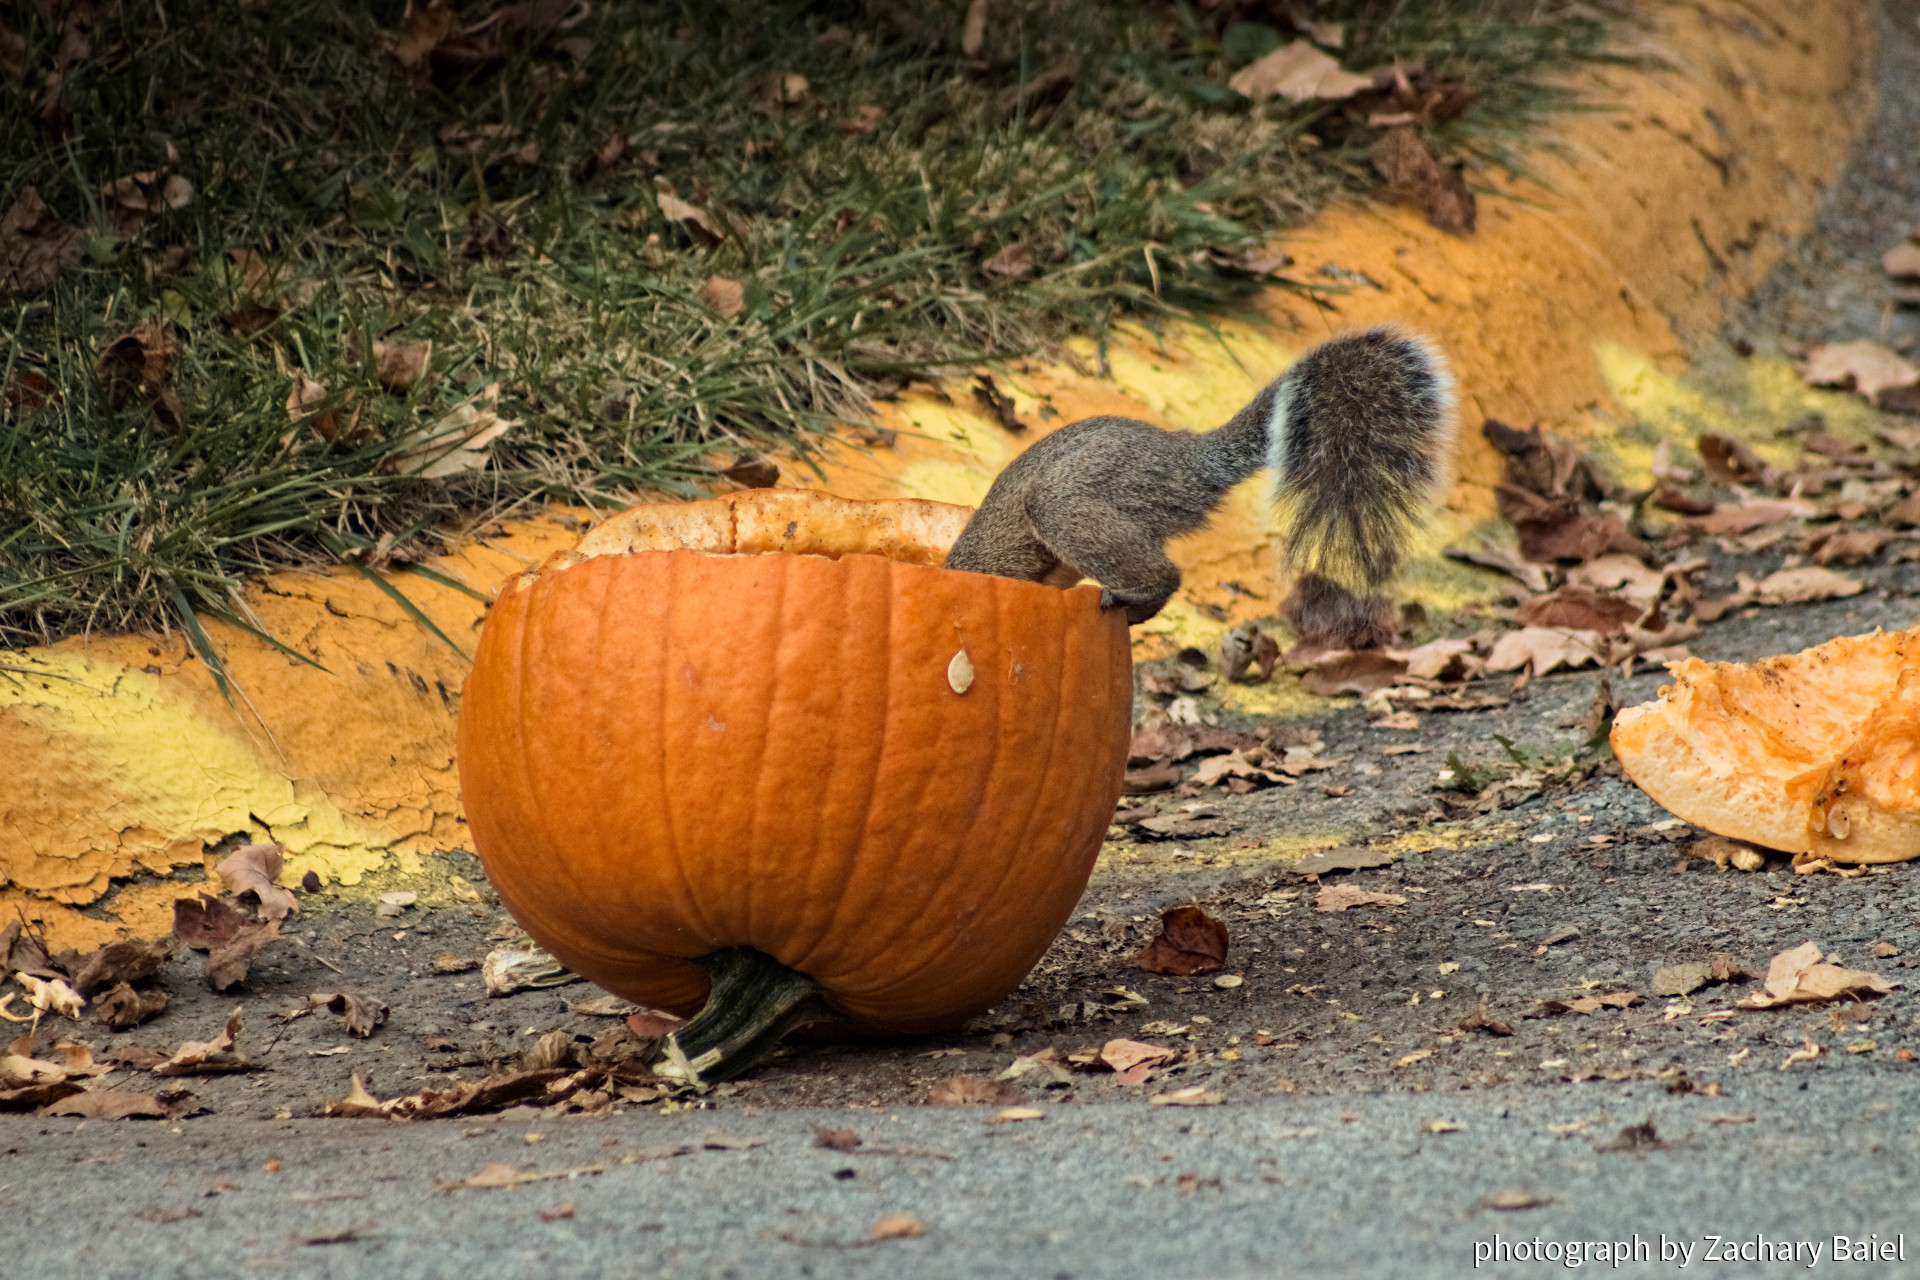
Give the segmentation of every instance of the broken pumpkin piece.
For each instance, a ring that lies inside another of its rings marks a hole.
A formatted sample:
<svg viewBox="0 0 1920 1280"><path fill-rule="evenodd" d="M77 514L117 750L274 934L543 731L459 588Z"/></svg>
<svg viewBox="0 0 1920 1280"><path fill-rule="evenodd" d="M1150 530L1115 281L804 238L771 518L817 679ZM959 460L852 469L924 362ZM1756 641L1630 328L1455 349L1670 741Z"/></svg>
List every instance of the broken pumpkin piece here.
<svg viewBox="0 0 1920 1280"><path fill-rule="evenodd" d="M1688 659L1673 667L1674 683L1662 689L1658 700L1620 711L1611 734L1613 749L1625 772L1655 801L1687 822L1726 837L1790 853L1812 853L1846 862L1892 862L1920 856L1920 775L1911 746L1917 693L1906 673L1920 663L1920 629L1839 639L1802 652L1745 665Z"/></svg>

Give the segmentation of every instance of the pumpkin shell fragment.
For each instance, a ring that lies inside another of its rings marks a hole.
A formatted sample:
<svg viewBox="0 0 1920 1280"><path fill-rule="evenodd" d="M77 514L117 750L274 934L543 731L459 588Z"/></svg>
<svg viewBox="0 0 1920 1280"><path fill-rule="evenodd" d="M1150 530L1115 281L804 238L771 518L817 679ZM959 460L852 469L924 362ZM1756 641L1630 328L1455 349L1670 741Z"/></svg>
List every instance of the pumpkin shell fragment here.
<svg viewBox="0 0 1920 1280"><path fill-rule="evenodd" d="M1621 711L1612 730L1612 747L1624 770L1652 799L1680 818L1714 833L1773 849L1855 862L1887 862L1920 856L1920 685L1920 629L1838 639L1810 649L1745 665L1688 659L1672 666L1674 683L1661 689L1658 700Z"/></svg>

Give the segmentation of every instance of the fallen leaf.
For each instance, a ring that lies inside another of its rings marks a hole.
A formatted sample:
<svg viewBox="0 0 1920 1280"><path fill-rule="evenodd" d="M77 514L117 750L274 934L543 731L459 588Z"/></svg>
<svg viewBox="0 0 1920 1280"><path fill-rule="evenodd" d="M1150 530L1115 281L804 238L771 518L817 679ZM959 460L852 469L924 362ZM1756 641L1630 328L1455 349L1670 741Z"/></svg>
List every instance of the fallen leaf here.
<svg viewBox="0 0 1920 1280"><path fill-rule="evenodd" d="M491 460L487 447L520 423L500 418L494 410L498 397L498 384L487 384L477 396L453 409L435 423L402 437L381 465L383 469L424 479L438 479L485 468Z"/></svg>
<svg viewBox="0 0 1920 1280"><path fill-rule="evenodd" d="M445 0L433 0L417 12L410 3L402 18L397 32L389 45L390 50L403 66L412 69L421 66L439 43L458 31L458 21Z"/></svg>
<svg viewBox="0 0 1920 1280"><path fill-rule="evenodd" d="M221 900L202 894L197 899L181 898L174 901L174 937L190 949L205 950L227 945L247 923L245 917Z"/></svg>
<svg viewBox="0 0 1920 1280"><path fill-rule="evenodd" d="M1047 1046L1029 1055L1017 1056L1010 1065L996 1077L997 1081L1006 1082L1022 1079L1030 1075L1044 1075L1048 1085L1063 1085L1071 1083L1071 1074L1059 1061L1052 1046Z"/></svg>
<svg viewBox="0 0 1920 1280"><path fill-rule="evenodd" d="M78 1020L87 1001L61 978L43 978L24 972L16 972L13 978L27 991L30 1002L35 1009L51 1012Z"/></svg>
<svg viewBox="0 0 1920 1280"><path fill-rule="evenodd" d="M693 238L709 248L719 245L726 237L726 231L719 220L705 210L680 199L669 191L656 190L656 200L663 218L669 222L680 225Z"/></svg>
<svg viewBox="0 0 1920 1280"><path fill-rule="evenodd" d="M1896 984L1882 976L1870 972L1843 968L1823 961L1820 948L1811 940L1797 947L1776 954L1770 963L1762 991L1739 1003L1742 1008L1762 1009L1792 1003L1813 1003L1848 997L1860 998L1890 992Z"/></svg>
<svg viewBox="0 0 1920 1280"><path fill-rule="evenodd" d="M419 894L409 891L390 891L379 895L378 899L379 903L403 910L417 905L419 900Z"/></svg>
<svg viewBox="0 0 1920 1280"><path fill-rule="evenodd" d="M192 1094L180 1090L159 1094L117 1090L92 1090L67 1097L47 1108L41 1114L110 1120L137 1118L172 1119L184 1114L195 1102Z"/></svg>
<svg viewBox="0 0 1920 1280"><path fill-rule="evenodd" d="M703 1148L715 1150L747 1150L767 1145L771 1142L771 1137L764 1135L734 1135L718 1133L708 1133L702 1140Z"/></svg>
<svg viewBox="0 0 1920 1280"><path fill-rule="evenodd" d="M352 1073L349 1093L343 1100L326 1103L325 1113L330 1116L357 1117L379 1117L387 1114L383 1105L366 1088L358 1073Z"/></svg>
<svg viewBox="0 0 1920 1280"><path fill-rule="evenodd" d="M1322 913L1342 912L1350 908L1366 906L1404 906L1407 900L1404 895L1363 890L1348 883L1321 887L1315 898L1315 910Z"/></svg>
<svg viewBox="0 0 1920 1280"><path fill-rule="evenodd" d="M280 936L278 920L270 919L259 923L244 925L230 940L209 950L204 971L207 982L214 991L223 992L245 979L253 961L264 947Z"/></svg>
<svg viewBox="0 0 1920 1280"><path fill-rule="evenodd" d="M1602 636L1595 631L1533 626L1501 635L1487 660L1486 669L1495 673L1529 668L1534 676L1544 675L1563 666L1573 668L1600 662L1605 651Z"/></svg>
<svg viewBox="0 0 1920 1280"><path fill-rule="evenodd" d="M1819 1045L1810 1040L1803 1040L1803 1047L1792 1052L1781 1062L1779 1069L1784 1071L1800 1063L1812 1061L1820 1057L1823 1051Z"/></svg>
<svg viewBox="0 0 1920 1280"><path fill-rule="evenodd" d="M146 318L107 345L96 360L95 373L114 409L121 408L136 391L152 405L157 421L171 434L179 433L184 421L182 407L173 381L178 353L178 332L172 320L155 316Z"/></svg>
<svg viewBox="0 0 1920 1280"><path fill-rule="evenodd" d="M723 320L733 318L745 309L744 288L739 282L719 276L710 276L705 282L700 295L703 303Z"/></svg>
<svg viewBox="0 0 1920 1280"><path fill-rule="evenodd" d="M1230 630L1221 641L1220 654L1222 672L1229 683L1249 678L1250 669L1258 668L1258 684L1269 680L1281 654L1279 644L1254 623L1247 623Z"/></svg>
<svg viewBox="0 0 1920 1280"><path fill-rule="evenodd" d="M1137 1066L1159 1062L1174 1056L1175 1050L1128 1039L1115 1039L1107 1041L1098 1052L1098 1059L1115 1072L1125 1072Z"/></svg>
<svg viewBox="0 0 1920 1280"><path fill-rule="evenodd" d="M1226 926L1196 906L1182 906L1162 913L1160 932L1137 957L1135 963L1148 972L1185 977L1215 972L1223 967L1228 954L1229 938Z"/></svg>
<svg viewBox="0 0 1920 1280"><path fill-rule="evenodd" d="M73 988L81 995L91 997L99 989L117 984L123 985L150 977L159 970L172 953L172 939L161 938L149 941L123 941L109 944L70 965Z"/></svg>
<svg viewBox="0 0 1920 1280"><path fill-rule="evenodd" d="M1912 386L1920 382L1920 369L1880 343L1865 340L1821 345L1811 349L1802 377L1807 384L1817 386L1850 386L1869 400L1874 400L1882 389Z"/></svg>
<svg viewBox="0 0 1920 1280"><path fill-rule="evenodd" d="M1042 1109L1028 1106L1017 1106L1003 1109L988 1120L988 1124L1000 1124L1043 1119L1045 1114Z"/></svg>
<svg viewBox="0 0 1920 1280"><path fill-rule="evenodd" d="M262 920L278 920L299 909L295 895L275 882L283 867L284 846L276 843L244 845L220 862L214 870L236 898L252 892L259 901Z"/></svg>
<svg viewBox="0 0 1920 1280"><path fill-rule="evenodd" d="M1399 711L1386 716L1377 721L1370 722L1369 728L1404 731L1417 731L1421 725L1419 716L1410 711Z"/></svg>
<svg viewBox="0 0 1920 1280"><path fill-rule="evenodd" d="M1225 1098L1221 1093L1197 1085L1150 1096L1148 1100L1151 1106L1207 1106L1224 1104Z"/></svg>
<svg viewBox="0 0 1920 1280"><path fill-rule="evenodd" d="M1375 650L1337 651L1324 658L1302 677L1301 684L1307 691L1324 696L1352 693L1363 695L1399 682L1407 672L1407 662Z"/></svg>
<svg viewBox="0 0 1920 1280"><path fill-rule="evenodd" d="M1803 567L1778 571L1753 584L1752 597L1757 604L1784 605L1851 597L1866 589L1863 582L1820 567Z"/></svg>
<svg viewBox="0 0 1920 1280"><path fill-rule="evenodd" d="M843 133L853 135L864 135L874 133L885 114L884 108L874 104L863 104L855 109L854 115L850 117L843 117L836 121L836 127Z"/></svg>
<svg viewBox="0 0 1920 1280"><path fill-rule="evenodd" d="M1529 600L1516 611L1515 619L1523 625L1592 632L1604 635L1621 633L1630 624L1637 621L1646 611L1643 605L1570 582L1552 593Z"/></svg>
<svg viewBox="0 0 1920 1280"><path fill-rule="evenodd" d="M853 1152L862 1145L862 1140L853 1129L845 1128L837 1128L816 1124L813 1128L816 1146L822 1148L845 1153Z"/></svg>
<svg viewBox="0 0 1920 1280"><path fill-rule="evenodd" d="M51 287L63 267L78 261L83 255L80 232L62 227L41 198L35 186L24 186L4 215L0 215L0 293L35 293Z"/></svg>
<svg viewBox="0 0 1920 1280"><path fill-rule="evenodd" d="M1542 1207L1554 1203L1554 1198L1533 1192L1514 1189L1493 1192L1482 1198L1481 1204L1490 1210L1506 1212Z"/></svg>
<svg viewBox="0 0 1920 1280"><path fill-rule="evenodd" d="M1689 962L1664 966L1655 971L1650 984L1650 989L1655 995L1673 997L1688 995L1706 985L1711 980L1711 965L1704 962Z"/></svg>
<svg viewBox="0 0 1920 1280"><path fill-rule="evenodd" d="M1430 223L1443 230L1463 234L1473 232L1477 218L1477 201L1459 169L1444 162L1427 141L1410 128L1396 127L1388 129L1373 145L1371 155L1373 166L1393 189L1408 195L1422 206Z"/></svg>
<svg viewBox="0 0 1920 1280"><path fill-rule="evenodd" d="M316 413L326 405L329 395L329 390L326 384L309 379L297 368L293 373L289 391L284 403L289 420L298 422Z"/></svg>
<svg viewBox="0 0 1920 1280"><path fill-rule="evenodd" d="M1431 1135L1441 1135L1461 1131L1461 1127L1458 1123L1448 1120L1435 1119L1426 1122L1420 1127L1420 1132Z"/></svg>
<svg viewBox="0 0 1920 1280"><path fill-rule="evenodd" d="M504 996L523 990L560 986L583 980L540 947L528 946L496 948L484 958L481 967L484 982L489 996Z"/></svg>
<svg viewBox="0 0 1920 1280"><path fill-rule="evenodd" d="M1607 1007L1624 1009L1642 1001L1642 997L1632 991L1618 991L1595 995L1587 995L1568 1000L1542 1000L1542 1007L1549 1013L1567 1012L1584 1015L1588 1015Z"/></svg>
<svg viewBox="0 0 1920 1280"><path fill-rule="evenodd" d="M1393 864L1403 856L1400 852L1381 847L1342 846L1332 849L1314 851L1306 855L1286 869L1294 875L1323 875L1333 871L1366 869Z"/></svg>
<svg viewBox="0 0 1920 1280"><path fill-rule="evenodd" d="M917 1238L926 1235L927 1225L923 1220L912 1215L901 1214L883 1216L875 1224L872 1234L875 1240L905 1239Z"/></svg>
<svg viewBox="0 0 1920 1280"><path fill-rule="evenodd" d="M759 454L749 453L738 455L730 465L719 473L745 488L752 489L777 487L780 479L780 471L775 463Z"/></svg>
<svg viewBox="0 0 1920 1280"><path fill-rule="evenodd" d="M1003 247L984 263L982 269L988 273L1008 278L1016 278L1029 274L1034 266L1032 251L1024 243L1014 242Z"/></svg>
<svg viewBox="0 0 1920 1280"><path fill-rule="evenodd" d="M966 13L962 31L961 50L967 58L977 58L983 50L989 15L990 0L970 0Z"/></svg>
<svg viewBox="0 0 1920 1280"><path fill-rule="evenodd" d="M357 993L316 993L309 997L310 1008L323 1009L343 1016L348 1034L362 1038L370 1037L376 1027L387 1020L390 1011L388 1005L376 997Z"/></svg>
<svg viewBox="0 0 1920 1280"><path fill-rule="evenodd" d="M408 391L418 383L428 367L432 348L431 341L407 344L376 341L371 344L376 378L382 387L392 392L401 393Z"/></svg>
<svg viewBox="0 0 1920 1280"><path fill-rule="evenodd" d="M1534 592L1545 592L1551 587L1551 575L1543 565L1527 562L1506 548L1488 542L1480 551L1450 546L1442 552L1446 557L1493 570L1515 578Z"/></svg>
<svg viewBox="0 0 1920 1280"><path fill-rule="evenodd" d="M96 1020L114 1030L129 1029L165 1010L170 1000L166 992L142 992L123 981L94 1002L94 1015Z"/></svg>
<svg viewBox="0 0 1920 1280"><path fill-rule="evenodd" d="M461 247L462 255L472 260L506 258L513 253L513 242L505 224L494 214L484 209L476 208L469 213L468 234Z"/></svg>
<svg viewBox="0 0 1920 1280"><path fill-rule="evenodd" d="M164 1062L149 1068L153 1074L168 1077L221 1074L256 1070L259 1066L235 1049L237 1037L243 1026L243 1008L238 1005L228 1016L222 1030L213 1039L201 1042L186 1041Z"/></svg>
<svg viewBox="0 0 1920 1280"><path fill-rule="evenodd" d="M1346 99L1373 86L1372 76L1345 72L1336 59L1317 49L1307 40L1298 40L1276 49L1242 68L1229 79L1229 87L1239 94L1257 101L1281 95L1293 102Z"/></svg>
<svg viewBox="0 0 1920 1280"><path fill-rule="evenodd" d="M989 1105L1004 1105L1020 1101L1022 1096L1019 1090L1010 1084L967 1075L953 1075L933 1090L928 1097L928 1105L941 1106L982 1104Z"/></svg>
<svg viewBox="0 0 1920 1280"><path fill-rule="evenodd" d="M1890 530L1878 529L1834 533L1821 539L1810 556L1817 566L1861 564L1875 559L1886 544L1899 536Z"/></svg>
<svg viewBox="0 0 1920 1280"><path fill-rule="evenodd" d="M1759 458L1745 441L1724 433L1708 431L1700 433L1696 440L1696 448L1710 475L1726 484L1770 486L1781 477L1779 472Z"/></svg>

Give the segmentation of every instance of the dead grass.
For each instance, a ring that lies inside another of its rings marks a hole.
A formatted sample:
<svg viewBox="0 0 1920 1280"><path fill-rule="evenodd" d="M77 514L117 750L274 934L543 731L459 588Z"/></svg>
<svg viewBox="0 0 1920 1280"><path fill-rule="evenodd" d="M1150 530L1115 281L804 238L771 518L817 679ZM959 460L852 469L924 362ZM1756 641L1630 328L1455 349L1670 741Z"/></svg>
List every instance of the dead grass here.
<svg viewBox="0 0 1920 1280"><path fill-rule="evenodd" d="M436 532L553 498L604 504L704 487L732 451L788 445L945 364L1016 353L1112 322L1229 309L1259 284L1232 255L1308 215L1333 192L1368 184L1366 107L1248 102L1224 88L1233 67L1292 35L1277 6L996 0L982 56L961 53L962 0L913 7L736 0L529 9L536 29L514 32L514 14L408 68L382 41L403 19L398 6L177 0L165 5L46 3L0 17L0 209L34 186L79 250L49 289L0 296L0 383L14 390L0 416L0 636L19 643L92 627L194 625L196 612L240 617L239 574L352 554L376 565L431 549ZM1346 24L1346 67L1417 60L1430 80L1468 85L1473 103L1429 132L1475 165L1495 164L1543 113L1569 106L1540 76L1599 49L1602 27L1555 4L1502 0L1353 0L1316 6ZM94 374L99 353L142 318L174 321L182 430L169 434L138 387L111 398ZM432 480L394 474L406 440L496 384L506 431L482 468ZM186 178L193 200L179 209L130 210L111 184L138 173ZM372 345L433 342L427 373L399 391L380 385ZM327 387L334 442L284 407L296 374ZM711 306L711 278L741 285L736 315Z"/></svg>

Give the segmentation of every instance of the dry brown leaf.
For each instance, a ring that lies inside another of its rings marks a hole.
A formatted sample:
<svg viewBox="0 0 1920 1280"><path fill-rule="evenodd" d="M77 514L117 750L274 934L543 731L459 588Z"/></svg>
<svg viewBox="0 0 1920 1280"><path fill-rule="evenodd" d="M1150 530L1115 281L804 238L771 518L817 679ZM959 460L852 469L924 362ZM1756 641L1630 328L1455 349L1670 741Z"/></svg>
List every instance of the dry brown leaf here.
<svg viewBox="0 0 1920 1280"><path fill-rule="evenodd" d="M874 133L885 114L884 109L876 104L864 104L856 108L853 116L840 118L835 124L841 133L861 135Z"/></svg>
<svg viewBox="0 0 1920 1280"><path fill-rule="evenodd" d="M284 846L276 843L243 845L218 864L214 869L232 895L239 897L251 892L258 899L262 919L278 920L298 910L298 902L292 892L274 883L283 868Z"/></svg>
<svg viewBox="0 0 1920 1280"><path fill-rule="evenodd" d="M1376 650L1344 650L1327 655L1302 677L1302 687L1313 693L1325 696L1353 693L1363 695L1399 682L1407 671L1407 661Z"/></svg>
<svg viewBox="0 0 1920 1280"><path fill-rule="evenodd" d="M1401 858L1401 853L1383 847L1367 848L1356 846L1343 846L1309 853L1290 866L1287 871L1297 876L1320 875L1333 871L1367 869L1392 864Z"/></svg>
<svg viewBox="0 0 1920 1280"><path fill-rule="evenodd" d="M171 320L158 316L146 318L102 349L94 370L112 405L119 409L135 391L151 403L157 420L170 433L177 433L183 425L183 409L173 382L178 352L178 332Z"/></svg>
<svg viewBox="0 0 1920 1280"><path fill-rule="evenodd" d="M497 416L498 384L489 384L474 398L456 407L435 423L402 437L395 452L388 456L382 467L398 474L433 480L485 468L492 459L488 448L517 423Z"/></svg>
<svg viewBox="0 0 1920 1280"><path fill-rule="evenodd" d="M1860 564L1874 560L1887 543L1899 536L1890 530L1875 529L1834 533L1822 539L1812 553L1812 560L1819 566Z"/></svg>
<svg viewBox="0 0 1920 1280"><path fill-rule="evenodd" d="M1756 603L1768 605L1783 605L1852 597L1865 589L1865 583L1820 567L1804 567L1778 571L1753 584L1752 596Z"/></svg>
<svg viewBox="0 0 1920 1280"><path fill-rule="evenodd" d="M174 901L174 937L190 949L207 950L227 945L247 923L244 917L223 901L201 893L197 899L181 898Z"/></svg>
<svg viewBox="0 0 1920 1280"><path fill-rule="evenodd" d="M432 347L431 341L409 344L392 344L376 341L371 344L377 382L390 392L402 393L411 389L419 382L429 365Z"/></svg>
<svg viewBox="0 0 1920 1280"><path fill-rule="evenodd" d="M154 974L172 954L171 939L157 939L149 941L123 941L110 944L71 964L74 990L89 998L98 990L112 985L140 981Z"/></svg>
<svg viewBox="0 0 1920 1280"><path fill-rule="evenodd" d="M669 222L679 224L695 239L707 247L718 246L726 237L726 230L717 218L706 211L681 199L669 191L656 190L656 198L662 217Z"/></svg>
<svg viewBox="0 0 1920 1280"><path fill-rule="evenodd" d="M210 1040L202 1042L186 1041L164 1062L151 1068L152 1074L167 1077L234 1073L255 1070L258 1066L235 1049L237 1037L243 1026L243 1008L237 1005L228 1016L220 1033Z"/></svg>
<svg viewBox="0 0 1920 1280"><path fill-rule="evenodd" d="M907 1239L920 1237L926 1235L927 1225L923 1220L915 1216L906 1214L885 1215L877 1221L872 1233L874 1240Z"/></svg>
<svg viewBox="0 0 1920 1280"><path fill-rule="evenodd" d="M1875 399L1883 389L1912 386L1920 382L1920 369L1880 343L1866 340L1816 346L1809 354L1802 380L1814 386L1850 386L1869 400Z"/></svg>
<svg viewBox="0 0 1920 1280"><path fill-rule="evenodd" d="M1794 948L1778 953L1772 958L1764 982L1764 991L1739 1002L1742 1008L1761 1009L1792 1003L1817 1003L1845 997L1861 998L1890 992L1895 984L1884 977L1867 971L1848 969L1823 962L1821 949L1811 940Z"/></svg>
<svg viewBox="0 0 1920 1280"><path fill-rule="evenodd" d="M1195 1085L1148 1097L1149 1104L1154 1107L1171 1106L1203 1106L1222 1105L1225 1101L1224 1095L1203 1086Z"/></svg>
<svg viewBox="0 0 1920 1280"><path fill-rule="evenodd" d="M853 1152L862 1145L862 1140L855 1131L849 1128L837 1128L818 1124L814 1124L813 1129L816 1147L847 1153Z"/></svg>
<svg viewBox="0 0 1920 1280"><path fill-rule="evenodd" d="M744 288L740 282L718 276L709 276L701 291L701 299L706 306L724 320L733 318L745 309Z"/></svg>
<svg viewBox="0 0 1920 1280"><path fill-rule="evenodd" d="M55 1103L41 1114L111 1120L138 1118L171 1119L186 1113L195 1101L192 1094L179 1090L159 1094L118 1090L95 1090L73 1094Z"/></svg>
<svg viewBox="0 0 1920 1280"><path fill-rule="evenodd" d="M982 1104L999 1106L1021 1101L1023 1096L1018 1088L1007 1082L989 1080L975 1076L957 1074L949 1078L931 1092L928 1098L928 1105L941 1106Z"/></svg>
<svg viewBox="0 0 1920 1280"><path fill-rule="evenodd" d="M205 976L210 988L222 993L246 978L253 961L264 947L279 937L279 921L274 918L259 923L243 925L229 941L210 949L205 964Z"/></svg>
<svg viewBox="0 0 1920 1280"><path fill-rule="evenodd" d="M1163 1061L1175 1055L1176 1051L1172 1049L1127 1039L1112 1039L1104 1044L1098 1054L1099 1059L1115 1072L1125 1072L1143 1063L1149 1064Z"/></svg>
<svg viewBox="0 0 1920 1280"><path fill-rule="evenodd" d="M1251 683L1264 683L1269 680L1281 654L1277 641L1254 623L1247 623L1231 630L1221 639L1220 660L1223 675L1230 682L1245 680ZM1257 680L1248 675L1252 668L1258 668Z"/></svg>
<svg viewBox="0 0 1920 1280"><path fill-rule="evenodd" d="M984 263L982 269L990 274L1008 278L1017 278L1029 274L1034 268L1033 254L1028 246L1020 242L1013 242L1003 247Z"/></svg>
<svg viewBox="0 0 1920 1280"><path fill-rule="evenodd" d="M1313 100L1336 100L1348 98L1373 86L1372 76L1345 72L1336 59L1317 49L1308 40L1298 40L1273 51L1242 68L1229 79L1229 87L1244 96L1257 101L1280 95L1295 103Z"/></svg>
<svg viewBox="0 0 1920 1280"><path fill-rule="evenodd" d="M1515 619L1524 625L1597 633L1602 635L1619 634L1645 613L1645 608L1633 602L1595 590L1590 587L1570 582L1552 593L1529 600L1515 613Z"/></svg>
<svg viewBox="0 0 1920 1280"><path fill-rule="evenodd" d="M434 0L424 8L416 11L410 1L390 46L395 57L408 69L419 68L439 44L458 30L458 21L445 0Z"/></svg>
<svg viewBox="0 0 1920 1280"><path fill-rule="evenodd" d="M1462 234L1474 231L1477 218L1477 203L1460 170L1442 161L1428 142L1408 127L1389 128L1373 145L1371 157L1373 165L1390 187L1415 199L1423 208L1430 223L1443 230Z"/></svg>
<svg viewBox="0 0 1920 1280"><path fill-rule="evenodd" d="M64 266L78 261L82 255L79 232L61 226L41 198L35 186L24 186L4 215L0 215L0 293L36 293L51 286Z"/></svg>
<svg viewBox="0 0 1920 1280"><path fill-rule="evenodd" d="M1182 977L1216 972L1223 967L1229 951L1229 935L1225 925L1196 906L1182 906L1162 913L1160 932L1136 958L1135 965L1149 972Z"/></svg>
<svg viewBox="0 0 1920 1280"><path fill-rule="evenodd" d="M165 1010L170 1000L166 992L141 992L126 982L122 982L93 1002L95 1019L113 1030L129 1029Z"/></svg>
<svg viewBox="0 0 1920 1280"><path fill-rule="evenodd" d="M1323 913L1342 912L1353 907L1376 906L1404 906L1407 900L1404 895L1364 890L1348 883L1321 887L1315 898L1315 911Z"/></svg>
<svg viewBox="0 0 1920 1280"><path fill-rule="evenodd" d="M777 487L780 477L779 467L773 461L758 454L740 454L730 464L719 473L745 488L752 489Z"/></svg>
<svg viewBox="0 0 1920 1280"><path fill-rule="evenodd" d="M374 1030L389 1017L390 1009L385 1002L375 997L359 993L315 993L309 997L309 1008L322 1009L343 1016L348 1035L358 1037L370 1037Z"/></svg>
<svg viewBox="0 0 1920 1280"><path fill-rule="evenodd" d="M328 1102L325 1109L327 1115L349 1117L380 1117L387 1114L385 1106L367 1090L358 1073L352 1073L349 1094L339 1102Z"/></svg>
<svg viewBox="0 0 1920 1280"><path fill-rule="evenodd" d="M1603 637L1596 631L1530 626L1503 635L1496 641L1486 664L1487 671L1502 672L1530 668L1534 676L1545 675L1563 666L1570 669L1602 661L1605 650Z"/></svg>

